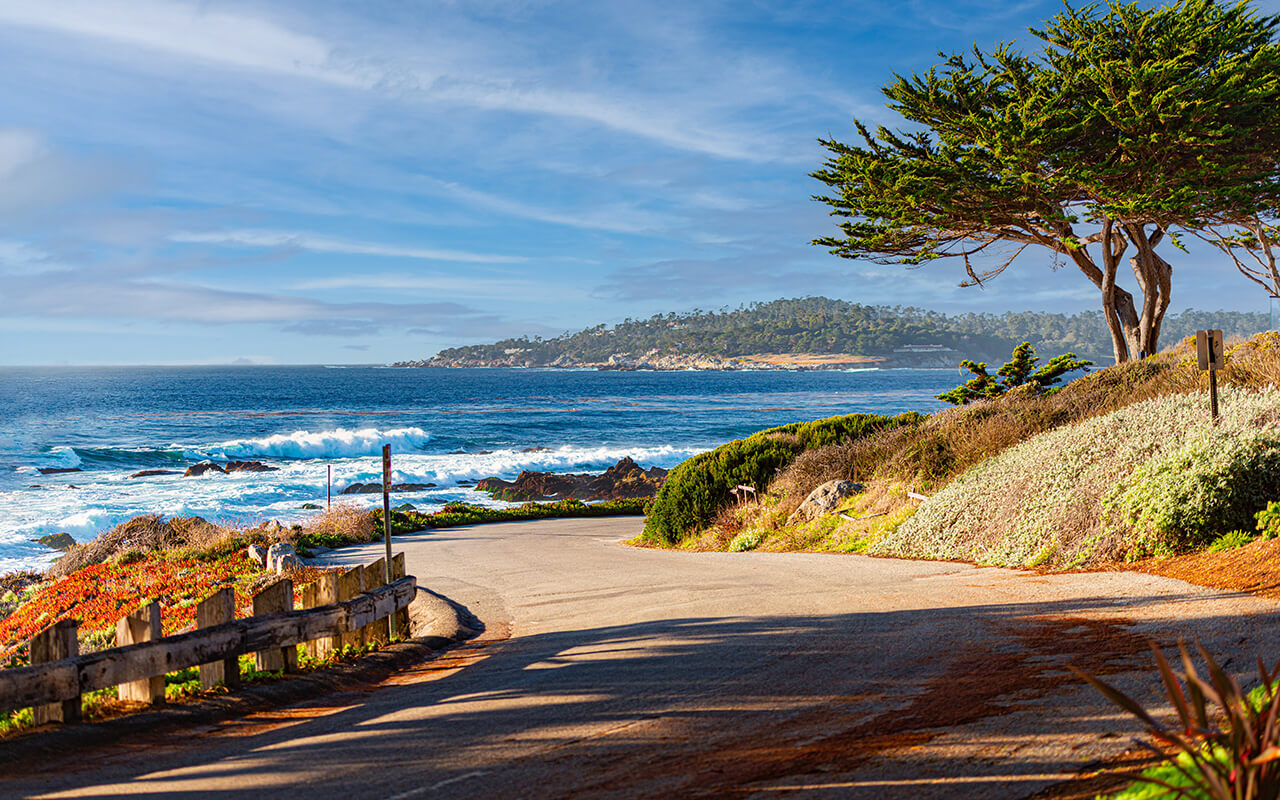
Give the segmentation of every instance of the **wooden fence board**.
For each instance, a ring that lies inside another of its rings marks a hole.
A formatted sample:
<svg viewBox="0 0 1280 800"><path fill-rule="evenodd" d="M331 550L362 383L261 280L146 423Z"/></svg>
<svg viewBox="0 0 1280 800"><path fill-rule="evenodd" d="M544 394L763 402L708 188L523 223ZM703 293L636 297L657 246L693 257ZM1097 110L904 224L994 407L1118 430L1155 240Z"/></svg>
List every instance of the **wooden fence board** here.
<svg viewBox="0 0 1280 800"><path fill-rule="evenodd" d="M234 620L235 610L234 591L230 586L219 590L197 605L197 628L211 627L228 623ZM240 686L240 677L238 659L234 654L208 663L201 663L199 670L202 689L210 689L221 681L228 689Z"/></svg>
<svg viewBox="0 0 1280 800"><path fill-rule="evenodd" d="M117 647L157 640L162 637L161 616L161 609L158 602L151 602L136 611L118 620L115 643ZM119 684L118 695L121 700L160 704L165 701L165 677L161 674L135 681L131 681Z"/></svg>
<svg viewBox="0 0 1280 800"><path fill-rule="evenodd" d="M257 617L265 615L292 611L294 599L292 580L285 578L276 582L255 595L253 599L253 616ZM295 645L281 648L269 648L255 652L255 667L261 671L297 672L297 647Z"/></svg>
<svg viewBox="0 0 1280 800"><path fill-rule="evenodd" d="M54 662L78 655L78 620L62 620L41 632L30 641L30 660L32 664ZM33 706L34 724L41 725L53 722L80 722L82 708L80 691L78 682L73 696L57 698L56 702Z"/></svg>
<svg viewBox="0 0 1280 800"><path fill-rule="evenodd" d="M76 699L77 706L80 693L138 680L197 665L234 659L241 654L273 647L277 648L356 630L410 605L416 591L416 578L407 577L349 601L323 607L242 619L155 640L13 669L0 670L0 712L46 703Z"/></svg>

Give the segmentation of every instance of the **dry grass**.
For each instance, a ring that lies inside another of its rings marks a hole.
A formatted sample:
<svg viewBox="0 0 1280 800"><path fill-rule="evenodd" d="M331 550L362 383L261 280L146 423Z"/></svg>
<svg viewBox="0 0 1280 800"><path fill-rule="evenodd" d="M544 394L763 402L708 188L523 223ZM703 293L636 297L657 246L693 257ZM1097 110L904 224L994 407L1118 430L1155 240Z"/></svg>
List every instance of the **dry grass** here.
<svg viewBox="0 0 1280 800"><path fill-rule="evenodd" d="M85 567L115 559L128 559L135 554L143 556L158 552L176 551L197 546L208 547L231 536L227 530L214 525L199 517L182 517L165 520L161 515L144 515L129 520L88 542L76 545L50 567L47 574L51 578L63 577Z"/></svg>
<svg viewBox="0 0 1280 800"><path fill-rule="evenodd" d="M353 505L337 504L311 518L302 528L302 532L323 537L334 536L351 542L362 543L374 541L378 536L373 519L367 510Z"/></svg>

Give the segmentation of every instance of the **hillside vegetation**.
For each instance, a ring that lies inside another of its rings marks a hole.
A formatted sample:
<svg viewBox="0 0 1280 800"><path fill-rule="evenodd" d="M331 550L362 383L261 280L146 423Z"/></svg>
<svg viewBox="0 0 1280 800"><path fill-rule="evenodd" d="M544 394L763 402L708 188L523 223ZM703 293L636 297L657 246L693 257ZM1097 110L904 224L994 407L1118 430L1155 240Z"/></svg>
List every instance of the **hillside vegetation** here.
<svg viewBox="0 0 1280 800"><path fill-rule="evenodd" d="M954 315L908 307L870 306L822 297L810 297L758 303L734 309L658 314L646 320L626 320L611 327L602 324L549 339L521 337L492 343L445 349L426 362L403 362L400 366L441 366L456 363L522 366L566 366L605 363L614 355L652 352L704 354L729 357L773 353L847 354L871 357L891 357L898 348L927 345L945 347L981 361L1006 356L1017 343L1028 340L1039 352L1072 352L1103 364L1111 362L1112 346L1101 312L1083 312L1073 315L1034 312ZM1246 337L1269 326L1268 315L1218 311L1211 313L1188 310L1165 318L1163 332L1171 341L1207 327L1223 328L1227 336Z"/></svg>
<svg viewBox="0 0 1280 800"><path fill-rule="evenodd" d="M1270 332L1229 349L1226 368L1220 372L1222 417L1215 426L1209 420L1205 373L1198 371L1189 342L1147 359L1096 371L1045 397L1023 390L916 419L866 419L839 440L800 449L766 482L756 501L741 503L724 494L714 512L702 511L699 523L672 537L670 527L654 522L675 513L669 502L687 491L680 486L710 484L715 460L691 460L676 468L651 508L645 537L650 543L714 549L828 549L897 556L954 559L1013 566L1069 567L1197 550L1224 540L1245 544L1254 535L1255 515L1280 495L1280 336ZM814 488L835 479L858 481L866 490L846 500L842 513L799 522L792 513ZM929 495L922 503L909 497L908 491Z"/></svg>

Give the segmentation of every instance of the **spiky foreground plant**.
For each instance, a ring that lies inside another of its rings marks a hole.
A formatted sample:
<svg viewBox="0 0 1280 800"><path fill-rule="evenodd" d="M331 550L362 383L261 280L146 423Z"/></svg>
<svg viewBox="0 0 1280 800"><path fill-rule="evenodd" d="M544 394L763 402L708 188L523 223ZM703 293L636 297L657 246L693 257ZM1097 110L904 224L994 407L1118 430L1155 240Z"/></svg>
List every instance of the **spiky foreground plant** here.
<svg viewBox="0 0 1280 800"><path fill-rule="evenodd" d="M1207 677L1201 678L1184 644L1179 643L1183 672L1175 672L1158 647L1153 647L1156 664L1171 704L1177 713L1179 728L1174 730L1158 721L1131 697L1098 679L1079 670L1072 669L1114 703L1140 720L1156 740L1179 754L1168 764L1188 785L1178 785L1150 774L1124 774L1130 779L1164 788L1158 796L1227 800L1272 800L1280 796L1280 692L1276 691L1280 665L1269 671L1259 658L1258 669L1261 685L1261 701L1255 704L1236 682L1198 642L1196 646L1207 667ZM1166 757L1166 751L1146 742L1139 744L1162 759ZM1219 715L1226 721L1224 727L1217 727L1212 720Z"/></svg>

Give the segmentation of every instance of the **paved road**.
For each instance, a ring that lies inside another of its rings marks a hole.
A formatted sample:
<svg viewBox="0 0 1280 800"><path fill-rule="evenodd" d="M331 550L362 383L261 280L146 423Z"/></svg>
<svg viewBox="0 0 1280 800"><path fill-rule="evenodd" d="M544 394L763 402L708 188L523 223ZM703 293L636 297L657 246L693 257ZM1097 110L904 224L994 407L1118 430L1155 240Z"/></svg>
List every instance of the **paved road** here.
<svg viewBox="0 0 1280 800"><path fill-rule="evenodd" d="M1133 573L1040 575L956 564L808 554L685 553L628 548L620 543L640 528L634 520L576 520L480 526L406 537L400 544L420 582L466 605L487 627L482 637L377 688L203 729L161 745L112 751L45 772L39 781L0 781L0 795L187 797L271 788L271 797L491 798L650 797L976 798L1025 796L1123 748L1132 725L1087 689L1069 680L1064 664L1075 663L1154 699L1146 641L1196 637L1243 669L1258 655L1279 656L1276 603ZM351 561L370 560L377 549L341 551Z"/></svg>

